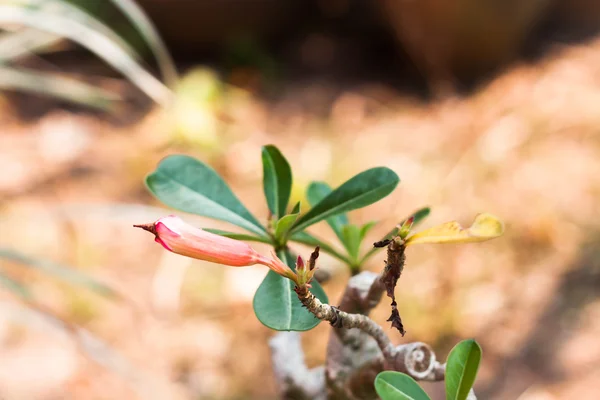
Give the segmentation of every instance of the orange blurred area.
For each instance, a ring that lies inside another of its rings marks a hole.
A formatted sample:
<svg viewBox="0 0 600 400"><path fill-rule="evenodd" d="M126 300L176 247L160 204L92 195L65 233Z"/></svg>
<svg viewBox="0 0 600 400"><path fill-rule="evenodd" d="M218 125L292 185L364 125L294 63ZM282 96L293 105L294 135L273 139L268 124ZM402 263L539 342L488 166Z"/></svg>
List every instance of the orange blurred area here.
<svg viewBox="0 0 600 400"><path fill-rule="evenodd" d="M389 304L385 298L371 316L387 330L394 343L421 341L431 344L441 360L461 338L476 338L483 348L483 362L475 387L479 399L536 400L595 398L600 375L600 38L554 47L533 61L517 61L467 94L448 94L430 101L385 79L333 81L316 72L299 79L279 78L275 96L260 91L268 75L263 68L236 68L228 75L199 62L186 62L171 105L162 107L138 100L120 105L113 114L85 111L30 95L6 93L0 97L0 247L70 266L111 286L120 296L106 297L0 258L0 273L26 285L37 302L66 324L56 324L27 307L11 290L0 289L0 399L277 399L267 340L275 333L259 323L252 310L252 296L267 271L265 267L231 268L185 258L164 251L147 233L131 227L174 212L154 200L144 186L144 178L166 154L191 154L214 167L261 222L269 217L262 190L261 145L275 144L289 160L294 176L292 203L303 199L308 183L319 179L336 186L369 167L388 166L400 176L401 184L388 198L349 215L354 223L378 221L365 243L377 241L399 221L422 205L433 208L424 228L455 219L467 227L478 212L492 212L506 223L503 237L482 244L418 246L407 249L407 262L395 295L408 334L403 338L388 327ZM325 322L303 336L308 366L323 364L330 327ZM324 286L332 304L336 305L350 273L336 260L323 254L319 265L333 276ZM330 54L327 35L316 34L298 45L300 55ZM196 226L229 229L226 224L195 216L181 215ZM444 398L443 383L423 385L434 400ZM308 230L334 242L335 236L322 222ZM383 253L371 259L364 269L379 272L385 263ZM103 83L128 94L135 89L115 78ZM70 68L92 68L86 59L74 59ZM294 248L308 257L310 248ZM268 247L254 246L266 255Z"/></svg>

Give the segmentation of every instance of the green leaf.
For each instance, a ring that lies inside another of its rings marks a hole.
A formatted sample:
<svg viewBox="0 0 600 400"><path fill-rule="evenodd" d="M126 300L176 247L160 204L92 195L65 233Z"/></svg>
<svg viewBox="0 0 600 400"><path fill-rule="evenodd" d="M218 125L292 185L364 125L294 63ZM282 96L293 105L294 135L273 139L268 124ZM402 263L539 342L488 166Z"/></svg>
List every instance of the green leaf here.
<svg viewBox="0 0 600 400"><path fill-rule="evenodd" d="M311 207L314 207L332 192L331 186L324 182L313 182L307 187L306 197ZM348 214L343 213L327 218L326 221L335 233L341 242L343 242L342 228L349 223L347 215Z"/></svg>
<svg viewBox="0 0 600 400"><path fill-rule="evenodd" d="M362 244L362 242L367 234L377 223L378 222L372 221L363 225L360 230L360 240Z"/></svg>
<svg viewBox="0 0 600 400"><path fill-rule="evenodd" d="M446 392L446 400L465 400L475 381L482 354L481 346L474 340L470 339L461 342L456 345L450 353L447 360L445 380Z"/></svg>
<svg viewBox="0 0 600 400"><path fill-rule="evenodd" d="M318 238L306 232L295 232L290 238L292 241L303 244L313 247L320 246L321 251L325 252L331 255L349 265L351 264L350 260L345 256L341 254L337 251L329 244Z"/></svg>
<svg viewBox="0 0 600 400"><path fill-rule="evenodd" d="M375 383L375 390L382 400L429 400L430 398L426 393L413 378L403 373L392 371L383 371L376 376Z"/></svg>
<svg viewBox="0 0 600 400"><path fill-rule="evenodd" d="M54 46L64 40L60 37L43 32L38 31L32 28L22 28L22 29L5 32L0 35L0 63L7 64L31 55L33 53L39 55L49 50Z"/></svg>
<svg viewBox="0 0 600 400"><path fill-rule="evenodd" d="M289 165L286 159L276 147L272 145L267 145L262 148L263 178L263 188L269 209L273 215L279 218L285 215L291 192L292 182L292 173Z"/></svg>
<svg viewBox="0 0 600 400"><path fill-rule="evenodd" d="M72 6L68 7L66 2L50 2L55 7L49 8L36 7L40 2L29 0L20 0L13 5L0 5L0 26L19 24L67 38L91 51L125 76L155 101L162 105L168 105L172 100L172 92L137 61L123 41L107 27L90 15Z"/></svg>
<svg viewBox="0 0 600 400"><path fill-rule="evenodd" d="M412 225L412 229L419 223L423 221L430 213L430 207L425 207L418 210L400 222L389 232L379 241L390 239L398 234L399 230L398 226L402 226L411 216L414 216L414 220ZM365 261L377 252L383 248L379 248L373 247L363 257L360 264L364 263Z"/></svg>
<svg viewBox="0 0 600 400"><path fill-rule="evenodd" d="M203 228L203 230L222 236L238 240L258 242L269 244L273 242L267 237L261 236L256 236L248 234L232 232L227 231L218 229L210 228Z"/></svg>
<svg viewBox="0 0 600 400"><path fill-rule="evenodd" d="M51 16L57 14L72 21L81 22L94 31L105 36L125 51L131 57L139 59L139 56L134 48L127 41L104 22L97 18L92 14L82 8L82 4L77 4L76 1L70 0L9 0L11 5L23 7L27 10L47 13ZM48 36L47 32L43 33Z"/></svg>
<svg viewBox="0 0 600 400"><path fill-rule="evenodd" d="M411 215L412 216L414 216L413 227L423 221L430 213L430 207L425 207L418 210ZM409 217L407 219L411 217L409 216Z"/></svg>
<svg viewBox="0 0 600 400"><path fill-rule="evenodd" d="M276 222L274 235L276 240L280 240L285 237L289 230L297 219L299 214L298 212L294 214L285 215Z"/></svg>
<svg viewBox="0 0 600 400"><path fill-rule="evenodd" d="M139 5L134 0L111 0L113 4L120 9L123 13L135 27L145 40L154 54L158 65L161 71L164 80L171 88L175 85L178 79L177 69L173 60L164 42L152 22Z"/></svg>
<svg viewBox="0 0 600 400"><path fill-rule="evenodd" d="M360 227L351 224L344 226L343 231L344 238L343 243L349 255L352 262L350 266L353 274L358 273L363 262L359 260L359 254L363 239L367 233L376 223L374 222L370 222Z"/></svg>
<svg viewBox="0 0 600 400"><path fill-rule="evenodd" d="M71 267L61 265L47 260L35 258L10 249L0 248L0 257L12 261L55 277L65 282L75 285L81 286L105 296L115 297L119 297L116 291L107 285Z"/></svg>
<svg viewBox="0 0 600 400"><path fill-rule="evenodd" d="M352 261L357 261L361 240L360 235L360 231L359 227L353 224L347 224L342 229L343 243Z"/></svg>
<svg viewBox="0 0 600 400"><path fill-rule="evenodd" d="M169 206L183 211L216 219L226 221L259 235L264 236L266 231L233 193L229 187L215 171L205 164L191 157L182 155L172 155L160 162L156 170L146 178L147 187L160 201Z"/></svg>
<svg viewBox="0 0 600 400"><path fill-rule="evenodd" d="M320 321L305 308L301 304L294 289L294 283L290 280L279 275L272 271L269 272L257 290L254 297L253 306L256 315L260 322L272 329L280 331L306 331L311 329L318 325ZM327 296L317 281L313 281L311 291L320 300L326 304L328 301ZM280 251L278 256L292 267L296 261L289 251Z"/></svg>
<svg viewBox="0 0 600 400"><path fill-rule="evenodd" d="M398 176L390 169L383 167L379 167L370 169L359 174L347 181L317 204L306 214L297 220L292 230L295 232L302 230L311 225L322 220L338 214L367 206L377 201L390 194L395 188L399 181Z"/></svg>
<svg viewBox="0 0 600 400"><path fill-rule="evenodd" d="M299 214L301 210L301 203L300 201L296 203L296 204L293 208L290 214Z"/></svg>
<svg viewBox="0 0 600 400"><path fill-rule="evenodd" d="M57 73L38 71L25 68L16 68L0 65L0 89L7 90L16 90L34 93L47 96L101 110L112 110L122 99L118 93L109 91Z"/></svg>

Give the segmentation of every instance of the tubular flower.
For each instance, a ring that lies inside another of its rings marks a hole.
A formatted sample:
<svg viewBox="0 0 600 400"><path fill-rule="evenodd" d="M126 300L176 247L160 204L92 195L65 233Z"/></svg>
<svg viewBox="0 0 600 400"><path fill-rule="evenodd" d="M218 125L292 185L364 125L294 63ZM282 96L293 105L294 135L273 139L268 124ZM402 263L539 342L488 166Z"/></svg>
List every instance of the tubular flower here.
<svg viewBox="0 0 600 400"><path fill-rule="evenodd" d="M251 246L244 242L214 234L187 224L177 216L172 215L158 219L156 222L149 224L133 225L155 234L155 241L161 244L166 249L174 253L193 258L235 267L251 266L257 264L265 265L280 275L290 278L295 275L292 270L274 255L270 258L257 253Z"/></svg>

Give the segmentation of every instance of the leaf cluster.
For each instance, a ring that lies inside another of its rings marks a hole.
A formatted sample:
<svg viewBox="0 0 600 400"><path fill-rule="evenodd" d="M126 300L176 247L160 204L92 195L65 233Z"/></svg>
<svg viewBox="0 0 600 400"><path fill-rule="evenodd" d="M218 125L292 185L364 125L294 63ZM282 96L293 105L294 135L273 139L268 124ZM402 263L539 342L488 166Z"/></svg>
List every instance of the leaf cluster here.
<svg viewBox="0 0 600 400"><path fill-rule="evenodd" d="M220 235L236 239L270 244L281 259L293 268L295 259L288 245L291 241L311 246L320 246L321 250L344 262L354 273L375 251L368 252L361 257L359 252L363 239L375 223L371 222L361 226L351 224L347 213L374 203L390 194L399 183L399 177L387 167L371 168L356 175L334 189L322 182L312 182L305 193L311 209L303 213L301 202L290 204L293 181L291 166L281 152L273 144L262 147L263 190L270 217L265 223L261 223L240 200L216 171L199 160L181 154L166 157L146 179L147 188L164 204L182 211L224 221L243 229L244 233L212 229L207 230ZM263 324L275 330L310 330L320 321L302 307L293 290L293 282L270 271L256 292L253 304L256 315ZM306 229L322 221L327 222L341 243L344 251L339 251L331 244L309 233ZM315 281L311 290L322 302L327 302L327 298L319 283ZM428 214L428 208L417 212L419 220Z"/></svg>

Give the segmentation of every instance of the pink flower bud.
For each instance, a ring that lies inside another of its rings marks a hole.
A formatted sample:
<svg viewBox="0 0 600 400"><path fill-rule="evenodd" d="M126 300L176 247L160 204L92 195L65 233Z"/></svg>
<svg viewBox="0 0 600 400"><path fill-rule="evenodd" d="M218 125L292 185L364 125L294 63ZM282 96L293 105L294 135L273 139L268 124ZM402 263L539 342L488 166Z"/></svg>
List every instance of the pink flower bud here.
<svg viewBox="0 0 600 400"><path fill-rule="evenodd" d="M186 223L178 217L172 215L158 219L153 225L136 225L155 234L155 241L161 244L165 249L178 254L197 259L233 266L247 266L256 264L263 257L246 243L214 234L192 226Z"/></svg>
<svg viewBox="0 0 600 400"><path fill-rule="evenodd" d="M161 218L152 224L138 225L133 226L147 230L155 235L155 241L161 244L166 249L174 253L193 258L225 265L238 267L259 264L264 265L281 275L291 278L295 275L292 270L274 255L270 258L260 255L251 246L244 242L214 234L192 226L186 223L178 217L172 215Z"/></svg>
<svg viewBox="0 0 600 400"><path fill-rule="evenodd" d="M304 261L300 255L298 255L297 258L296 265L296 269L299 271L303 271L305 267L305 265Z"/></svg>

